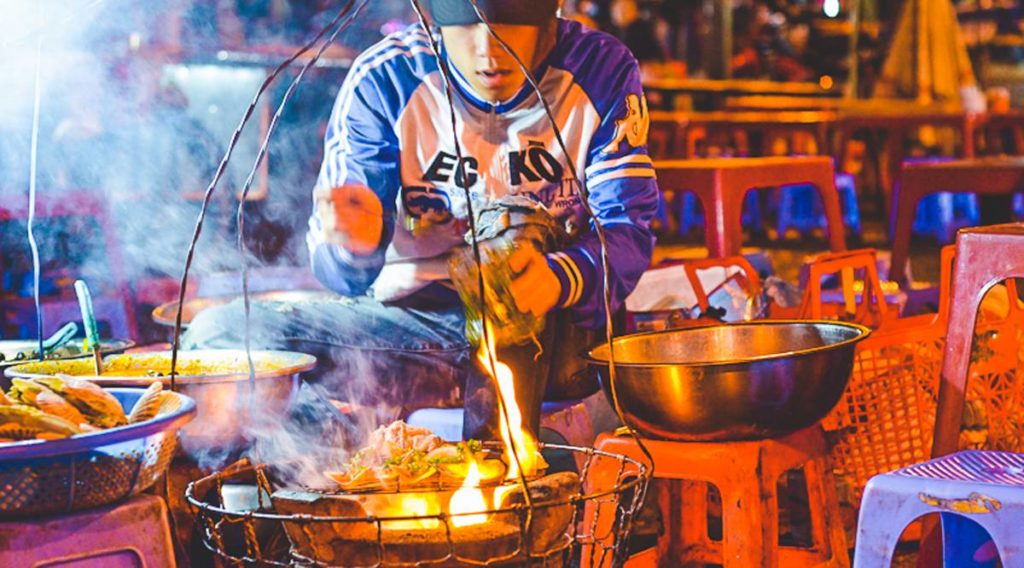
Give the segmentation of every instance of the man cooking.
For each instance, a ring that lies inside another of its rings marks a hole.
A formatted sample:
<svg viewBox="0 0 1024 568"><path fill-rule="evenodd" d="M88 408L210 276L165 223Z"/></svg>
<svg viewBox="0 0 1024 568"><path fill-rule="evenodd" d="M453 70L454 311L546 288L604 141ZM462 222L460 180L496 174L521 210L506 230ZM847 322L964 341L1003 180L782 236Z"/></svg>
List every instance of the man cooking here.
<svg viewBox="0 0 1024 568"><path fill-rule="evenodd" d="M600 244L568 165L571 159L588 194L591 208L607 234L612 308L616 311L650 262L654 240L649 226L658 202L655 173L646 149L648 117L636 61L616 38L556 17L559 0L475 0L492 29L533 72L569 151L563 153L544 108L515 59L492 37L469 0L430 0L430 13L452 81L455 127L444 82L427 34L418 24L386 38L357 58L342 86L330 120L307 239L313 272L324 286L340 295L336 301L254 304L253 346L311 352L320 358L318 385L332 398L404 409L456 403L461 393L466 402L465 437L492 437L497 411L490 382L481 372L466 334L466 311L449 274L449 258L466 252L468 224L467 188L484 233L498 220L505 222L503 238L517 244L499 259L510 278L508 314L546 319L545 328L530 341L500 347L498 356L515 370L518 400L526 422L536 432L541 401L549 381L571 390L584 369L575 356L593 342L605 322ZM241 307L237 304L201 313L191 324L185 344L195 347L238 347L241 335ZM544 238L518 238L517 226L545 226ZM464 277L465 265L455 265L455 278Z"/></svg>

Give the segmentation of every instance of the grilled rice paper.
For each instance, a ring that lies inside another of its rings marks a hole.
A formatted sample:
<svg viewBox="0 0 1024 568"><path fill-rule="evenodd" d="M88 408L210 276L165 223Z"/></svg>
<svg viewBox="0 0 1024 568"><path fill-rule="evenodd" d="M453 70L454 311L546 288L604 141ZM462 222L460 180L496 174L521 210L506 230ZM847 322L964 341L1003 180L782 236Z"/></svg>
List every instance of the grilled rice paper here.
<svg viewBox="0 0 1024 568"><path fill-rule="evenodd" d="M82 413L92 425L102 428L109 428L127 424L128 420L121 405L115 397L98 386L86 380L66 375L58 375L54 377L43 377L34 379L62 396Z"/></svg>
<svg viewBox="0 0 1024 568"><path fill-rule="evenodd" d="M506 470L504 463L496 459L486 459L486 452L479 441L461 442L457 444L446 443L428 429L409 425L400 420L372 433L365 447L355 454L343 472L324 472L339 485L342 490L351 492L404 490L452 484L459 485L465 477L471 461L477 462L482 481L486 482L502 478Z"/></svg>

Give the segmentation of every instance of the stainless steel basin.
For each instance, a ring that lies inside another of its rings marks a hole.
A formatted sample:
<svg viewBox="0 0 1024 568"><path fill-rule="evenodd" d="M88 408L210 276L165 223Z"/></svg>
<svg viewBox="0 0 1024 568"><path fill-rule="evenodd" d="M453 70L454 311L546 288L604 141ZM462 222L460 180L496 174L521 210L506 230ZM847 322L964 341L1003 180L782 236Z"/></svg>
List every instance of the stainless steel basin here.
<svg viewBox="0 0 1024 568"><path fill-rule="evenodd" d="M867 337L871 330L860 325L827 321L761 321L629 335L614 339L616 390L625 420L645 437L684 441L724 441L777 437L816 424L838 403L851 374L856 344ZM607 343L590 350L587 360L598 367L601 383L610 398Z"/></svg>

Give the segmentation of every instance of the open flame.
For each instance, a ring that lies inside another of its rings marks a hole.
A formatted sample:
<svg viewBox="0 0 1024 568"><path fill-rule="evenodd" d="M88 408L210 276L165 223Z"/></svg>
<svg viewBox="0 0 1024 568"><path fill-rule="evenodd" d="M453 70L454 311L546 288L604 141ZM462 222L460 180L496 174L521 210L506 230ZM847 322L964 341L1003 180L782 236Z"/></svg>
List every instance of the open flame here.
<svg viewBox="0 0 1024 568"><path fill-rule="evenodd" d="M510 367L497 359L496 351L493 342L494 333L490 328L490 323L485 320L484 325L488 326L487 341L480 349L478 356L486 372L494 377L499 393L499 419L500 431L504 445L504 457L508 467L506 479L515 480L520 476L519 464L527 477L534 475L537 471L539 463L538 445L531 433L523 428L522 414L515 396L515 377ZM512 453L513 447L519 460L518 464ZM507 413L508 421L504 420ZM492 360L494 368L492 373Z"/></svg>
<svg viewBox="0 0 1024 568"><path fill-rule="evenodd" d="M479 469L474 460L470 465L466 476L461 487L453 494L449 503L449 512L454 515L461 515L451 517L452 526L459 527L481 524L487 521L487 515L482 513L488 509L487 501L479 486L481 479ZM464 513L480 513L476 514L462 515Z"/></svg>
<svg viewBox="0 0 1024 568"><path fill-rule="evenodd" d="M425 496L409 495L401 495L396 508L392 514L406 516L425 517L438 514L439 510L436 498L429 498ZM395 530L410 529L434 529L440 527L440 521L436 518L419 518L399 521L389 521L388 527Z"/></svg>

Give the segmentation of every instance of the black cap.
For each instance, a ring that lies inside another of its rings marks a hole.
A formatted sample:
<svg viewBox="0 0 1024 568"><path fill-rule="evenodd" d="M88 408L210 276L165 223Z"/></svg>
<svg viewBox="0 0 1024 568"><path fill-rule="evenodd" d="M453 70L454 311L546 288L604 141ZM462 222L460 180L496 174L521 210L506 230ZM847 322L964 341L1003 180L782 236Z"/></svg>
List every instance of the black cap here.
<svg viewBox="0 0 1024 568"><path fill-rule="evenodd" d="M546 24L556 16L559 0L474 0L488 22L495 24L530 25L540 26ZM430 0L429 5L433 21L440 26L471 25L481 22L470 0Z"/></svg>

